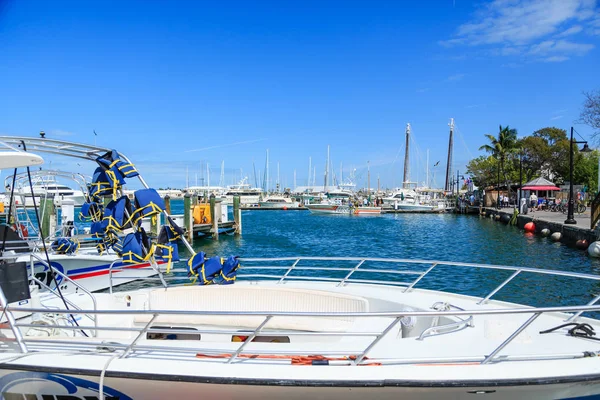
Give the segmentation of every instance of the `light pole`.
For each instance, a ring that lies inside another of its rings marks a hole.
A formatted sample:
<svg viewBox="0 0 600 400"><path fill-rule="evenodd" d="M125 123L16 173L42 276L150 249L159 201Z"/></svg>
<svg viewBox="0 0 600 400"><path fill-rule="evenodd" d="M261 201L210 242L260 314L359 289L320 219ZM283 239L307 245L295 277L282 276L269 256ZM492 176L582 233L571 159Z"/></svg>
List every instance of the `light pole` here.
<svg viewBox="0 0 600 400"><path fill-rule="evenodd" d="M498 159L498 171L497 190L497 203L496 208L499 209L501 208L500 197L500 163Z"/></svg>
<svg viewBox="0 0 600 400"><path fill-rule="evenodd" d="M575 224L577 223L574 217L574 197L573 172L574 168L573 145L576 144L584 144L584 146L581 150L581 152L590 152L591 150L588 146L587 141L574 141L573 137L574 129L575 128L571 127L570 138L570 143L569 158L570 166L569 175L570 179L569 186L569 195L568 210L567 219L563 222L566 224Z"/></svg>
<svg viewBox="0 0 600 400"><path fill-rule="evenodd" d="M519 154L520 158L520 170L519 179L520 179L519 183L519 188L518 201L516 206L519 210L519 212L523 212L522 211L520 208L522 193L522 164L523 152L522 152Z"/></svg>

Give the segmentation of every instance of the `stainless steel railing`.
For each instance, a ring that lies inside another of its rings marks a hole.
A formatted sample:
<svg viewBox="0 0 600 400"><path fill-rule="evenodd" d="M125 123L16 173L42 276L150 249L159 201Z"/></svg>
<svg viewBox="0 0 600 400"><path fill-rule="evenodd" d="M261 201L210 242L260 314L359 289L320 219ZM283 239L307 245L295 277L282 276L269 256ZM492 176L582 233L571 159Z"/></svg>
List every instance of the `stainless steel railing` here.
<svg viewBox="0 0 600 400"><path fill-rule="evenodd" d="M38 344L43 345L44 351L59 351L75 347L80 351L93 351L99 347L112 347L116 351L121 351L120 357L124 358L134 355L151 357L152 351L161 352L167 351L174 357L183 353L206 354L225 363L229 363L243 359L243 354L266 355L289 356L315 354L310 351L288 351L278 347L271 350L264 348L246 350L252 339L241 342L238 347L226 346L222 343L210 342L210 347L204 347L208 342L195 346L166 346L145 341L139 344L145 333L169 333L194 334L215 333L237 335L248 335L250 339L265 334L271 336L285 335L295 336L372 337L366 346L337 350L319 349L319 354L327 357L348 356L341 364L362 365L374 363L383 364L445 363L478 362L482 364L515 360L542 360L589 357L591 352L600 355L598 351L547 354L511 355L498 356L500 352L541 315L547 313L559 313L600 311L600 306L570 306L564 307L519 308L505 309L430 311L377 312L345 312L341 313L323 312L246 312L143 310L82 310L52 309L52 314L85 314L122 316L145 315L151 316L143 327L137 326L80 326L75 329L88 330L130 332L134 334L130 339L126 340L106 342L77 337L57 340L23 337L20 328L39 327L38 325L8 320L16 340L23 352L31 351ZM390 333L403 317L465 317L489 315L509 315L511 314L531 314L530 318L522 324L489 354L473 355L456 357L390 358L371 359L367 357L380 340ZM276 330L262 331L270 319L278 317L312 317L316 318L337 317L368 318L379 317L392 319L382 330L367 332L348 331L344 332L316 332ZM260 321L254 329L241 330L211 329L183 330L154 328L152 326L157 317L169 315L202 316L250 316L261 317ZM18 311L35 312L48 312L47 308L33 308L7 307L1 306L0 310L10 313ZM60 325L46 324L44 328L73 329ZM0 290L0 301L3 296Z"/></svg>
<svg viewBox="0 0 600 400"><path fill-rule="evenodd" d="M285 316L322 318L327 317L344 317L363 318L384 317L392 319L383 330L369 332L348 331L344 332L321 331L305 332L289 330L269 330L268 335L346 337L372 337L366 347L341 352L355 356L350 363L357 365L375 361L366 358L371 351L399 322L402 317L418 316L454 318L455 322L434 327L431 331L424 330L421 334L421 339L441 331L451 333L472 325L474 315L517 314L531 314L530 318L511 334L490 353L474 357L427 359L427 362L461 362L466 359L483 363L497 362L501 360L522 359L523 355L515 356L504 355L497 357L500 352L543 313L574 313L568 320L577 319L583 312L600 312L600 305L594 305L600 298L600 294L586 305L537 308L519 306L509 309L483 310L464 310L454 307L446 311L416 311L349 313L222 312L148 310L97 310L94 304L94 310L52 310L53 313L85 314L90 315L123 315L146 314L151 316L144 327L129 327L99 326L96 322L91 326L80 326L76 329L89 330L95 336L102 331L119 331L137 334L131 341L115 345L124 352L122 358L138 351L158 350L164 348L147 342L138 343L146 333L174 333L189 334L218 333L254 337L266 334L262 330L270 319ZM340 286L362 283L399 286L405 292L411 292L419 282L440 266L512 271L511 275L482 298L478 304L485 304L502 289L526 273L549 276L568 277L599 282L600 276L571 272L496 265L420 260L342 257L286 257L282 258L240 258L242 265L238 274L239 279L271 279L277 284L297 280L307 280L325 282ZM210 329L184 330L160 329L152 326L157 317L163 315L210 316L249 316L262 317L256 327L244 330ZM201 346L174 349L215 354L229 354L225 360L232 363L244 354L250 341L245 341L237 347L205 348ZM362 279L354 275L360 273L399 278L405 276L412 276L406 282L381 279ZM15 340L26 349L29 344L53 342L46 339L41 340L24 337L15 333ZM187 270L179 268L164 277L165 281L182 280ZM100 345L93 341L74 338L71 342L81 346ZM14 333L21 328L30 327L27 323L9 321ZM0 307L10 311L46 312L46 309L29 309ZM406 359L392 358L381 361L383 363L406 363ZM526 359L547 359L553 356L536 354ZM557 353L555 357L580 357L579 352L568 355ZM373 267L373 263L380 265L395 265L396 269ZM336 272L340 277L310 275ZM64 325L45 325L50 328L65 329ZM340 355L340 351L325 351L326 355ZM163 280L156 277L147 278L139 276L140 280ZM338 266L346 262L349 266ZM60 339L56 344L66 342ZM270 355L274 352L263 351Z"/></svg>

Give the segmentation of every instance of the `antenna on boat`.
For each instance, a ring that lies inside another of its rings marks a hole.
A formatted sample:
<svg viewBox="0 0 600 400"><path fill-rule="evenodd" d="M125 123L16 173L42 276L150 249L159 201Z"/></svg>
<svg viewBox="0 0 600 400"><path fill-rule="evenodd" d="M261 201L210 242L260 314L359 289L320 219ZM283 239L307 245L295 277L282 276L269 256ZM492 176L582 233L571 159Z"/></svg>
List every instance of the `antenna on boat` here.
<svg viewBox="0 0 600 400"><path fill-rule="evenodd" d="M41 139L45 138L45 133L42 129L42 131L40 131L40 134L39 132L41 138L43 138Z"/></svg>
<svg viewBox="0 0 600 400"><path fill-rule="evenodd" d="M269 149L267 149L266 152L266 189L267 195L269 192Z"/></svg>
<svg viewBox="0 0 600 400"><path fill-rule="evenodd" d="M256 188L260 187L258 186L256 170L254 160L253 161L253 169L255 184L255 188ZM223 162L224 164L224 161Z"/></svg>
<svg viewBox="0 0 600 400"><path fill-rule="evenodd" d="M450 128L449 139L448 151L447 164L446 173L445 190L450 192L451 174L452 160L453 142L454 120L453 118L450 118L450 122L449 124Z"/></svg>
<svg viewBox="0 0 600 400"><path fill-rule="evenodd" d="M410 132L410 123L406 123L406 141L405 152L404 171L403 184L403 188L407 188L408 186L407 182L411 181L410 180L409 159L409 154Z"/></svg>

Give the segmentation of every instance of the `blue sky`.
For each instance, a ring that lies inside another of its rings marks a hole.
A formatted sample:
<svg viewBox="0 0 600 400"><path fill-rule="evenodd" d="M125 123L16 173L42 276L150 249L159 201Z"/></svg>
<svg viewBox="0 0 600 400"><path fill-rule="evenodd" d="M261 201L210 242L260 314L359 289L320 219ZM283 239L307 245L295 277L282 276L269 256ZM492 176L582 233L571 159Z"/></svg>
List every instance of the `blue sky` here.
<svg viewBox="0 0 600 400"><path fill-rule="evenodd" d="M451 0L358 2L346 1L260 2L8 1L0 0L0 134L30 136L44 130L49 137L116 148L130 157L153 186L185 187L187 167L191 184L201 177L201 164L210 163L212 184L218 183L221 160L225 161L227 185L245 175L254 183L253 166L264 175L266 148L270 150L272 186L280 163L281 185L293 186L293 170L297 170L297 184L306 184L309 155L317 169L317 182L322 183L328 143L336 171L343 162L345 176L355 167L359 187L366 185L366 162L370 162L372 187L379 175L382 186L398 186L402 178L404 132L407 121L411 123L414 142L411 152L411 180L425 181L426 150L430 150L430 166L441 160L434 181L443 186L449 118L455 118L457 127L453 168L463 172L467 161L478 154L486 132L495 134L500 124L516 128L521 136L548 125L568 129L578 117L583 100L582 90L600 89L600 5L594 0L507 0L481 1ZM590 139L593 130L583 125L575 125L578 132ZM53 159L52 167L68 167Z"/></svg>

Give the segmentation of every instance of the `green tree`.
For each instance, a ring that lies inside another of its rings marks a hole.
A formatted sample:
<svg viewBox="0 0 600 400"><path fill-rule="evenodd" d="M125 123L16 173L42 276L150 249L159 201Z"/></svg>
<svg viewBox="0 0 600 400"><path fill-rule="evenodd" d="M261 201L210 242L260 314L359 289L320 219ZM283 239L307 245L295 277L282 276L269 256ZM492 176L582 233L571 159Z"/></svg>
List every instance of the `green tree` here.
<svg viewBox="0 0 600 400"><path fill-rule="evenodd" d="M480 156L471 160L467 165L467 172L472 178L474 185L483 188L494 185L497 180L498 161L494 157L488 156Z"/></svg>
<svg viewBox="0 0 600 400"><path fill-rule="evenodd" d="M524 181L528 181L540 174L545 177L548 178L549 173L544 173L544 171L548 171L548 167L551 160L551 149L546 140L542 137L528 136L521 139L519 145L522 158L523 172Z"/></svg>
<svg viewBox="0 0 600 400"><path fill-rule="evenodd" d="M506 160L510 158L514 155L518 148L517 132L516 129L510 129L508 125L503 128L500 124L499 128L498 137L488 134L485 135L491 143L483 145L478 149L491 153L493 157L497 159L499 164L498 178L500 173L503 175L505 184L507 184L506 168Z"/></svg>
<svg viewBox="0 0 600 400"><path fill-rule="evenodd" d="M590 193L596 193L598 190L598 164L600 153L595 149L592 153L582 153L578 152L579 157L577 161L574 165L574 183L585 185Z"/></svg>

